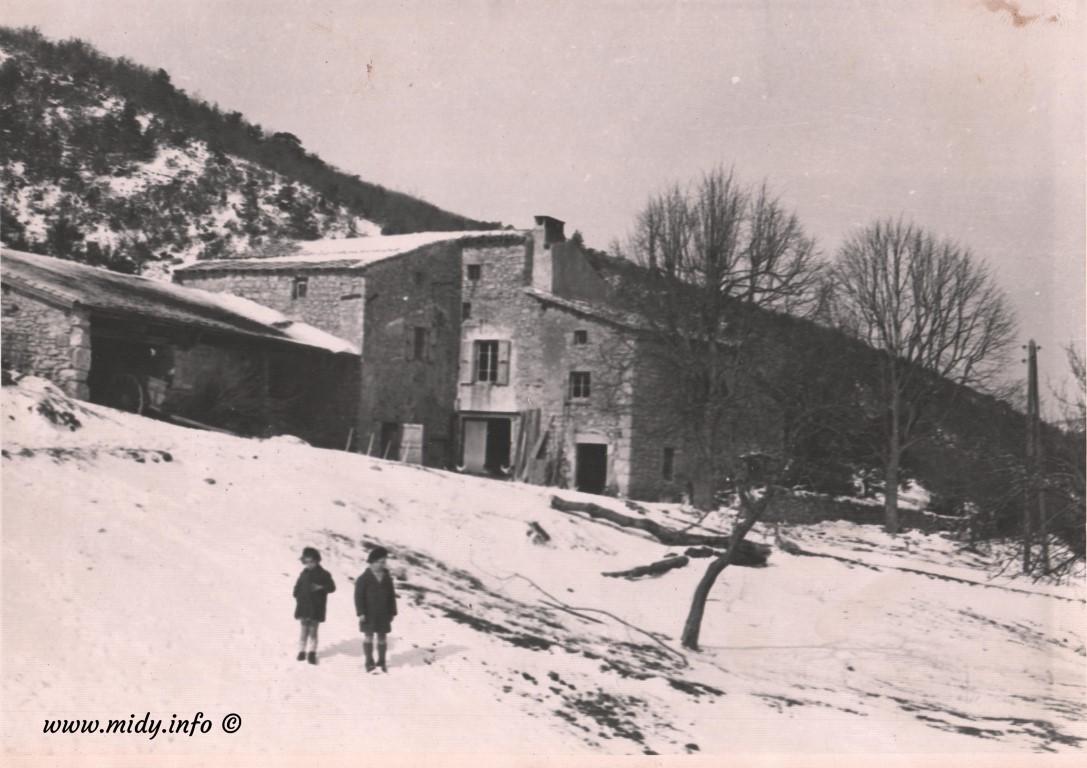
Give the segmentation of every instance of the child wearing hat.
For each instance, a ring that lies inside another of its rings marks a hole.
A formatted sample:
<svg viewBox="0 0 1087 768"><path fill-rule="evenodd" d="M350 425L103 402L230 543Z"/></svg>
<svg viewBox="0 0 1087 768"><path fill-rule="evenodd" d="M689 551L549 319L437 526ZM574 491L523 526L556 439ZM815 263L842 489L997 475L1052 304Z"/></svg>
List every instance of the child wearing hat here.
<svg viewBox="0 0 1087 768"><path fill-rule="evenodd" d="M391 575L388 571L386 561L389 553L385 548L380 546L373 549L368 556L369 566L357 580L355 586L355 602L360 631L364 634L363 646L367 672L373 672L376 666L383 672L387 672L386 663L387 635L391 630L392 619L397 615L396 595ZM375 666L373 653L375 633L377 637L378 660Z"/></svg>
<svg viewBox="0 0 1087 768"><path fill-rule="evenodd" d="M301 622L301 631L297 661L307 660L311 664L317 664L318 625L325 620L326 615L327 595L335 591L335 584L329 572L320 566L321 556L318 550L312 547L305 547L300 559L303 564L303 569L296 582L293 592L296 603L294 617ZM307 647L311 648L307 655Z"/></svg>

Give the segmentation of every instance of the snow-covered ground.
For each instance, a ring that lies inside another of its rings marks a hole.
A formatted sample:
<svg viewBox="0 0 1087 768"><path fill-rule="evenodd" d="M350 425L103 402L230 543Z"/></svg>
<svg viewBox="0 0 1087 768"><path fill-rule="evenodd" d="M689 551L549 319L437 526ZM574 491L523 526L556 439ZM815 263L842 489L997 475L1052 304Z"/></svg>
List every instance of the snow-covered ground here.
<svg viewBox="0 0 1087 768"><path fill-rule="evenodd" d="M44 381L29 378L3 389L3 718L2 748L9 759L35 754L219 755L227 751L276 759L299 752L585 754L866 753L987 753L993 760L1015 754L1079 753L1085 745L1084 589L991 579L988 559L937 535L888 537L871 527L839 523L788 529L785 536L820 557L773 552L767 568L728 568L710 594L699 653L679 654L678 634L705 559L655 578L632 581L601 576L678 552L635 532L550 509L550 489L491 481L300 445L290 440L255 441L184 429L68 400ZM402 608L391 639L389 675L366 675L350 592L371 545L390 548ZM321 632L320 665L298 664L291 592L302 546L318 546L338 586ZM216 725L208 734L43 734L46 718L191 718L199 710ZM690 512L668 505L648 505L645 514L680 528L692 522ZM553 537L549 545L533 544L525 534L535 521ZM239 732L226 736L219 722L229 712L243 720ZM636 516L621 501L584 497ZM727 523L727 513L703 521L711 528ZM771 530L753 535L772 543Z"/></svg>

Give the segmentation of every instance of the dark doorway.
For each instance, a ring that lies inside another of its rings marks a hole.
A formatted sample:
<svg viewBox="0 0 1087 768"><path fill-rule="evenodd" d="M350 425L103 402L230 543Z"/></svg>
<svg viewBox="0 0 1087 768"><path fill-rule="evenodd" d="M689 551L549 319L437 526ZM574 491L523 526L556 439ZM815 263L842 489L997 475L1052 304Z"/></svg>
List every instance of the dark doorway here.
<svg viewBox="0 0 1087 768"><path fill-rule="evenodd" d="M511 419L488 419L484 467L487 471L500 474L504 474L508 471L510 463Z"/></svg>
<svg viewBox="0 0 1087 768"><path fill-rule="evenodd" d="M165 387L171 375L173 355L169 347L154 344L148 341L123 339L94 335L92 339L91 365L88 380L91 401L115 408L140 414L159 405L152 391L151 382L157 382L162 385L160 395L164 393Z"/></svg>
<svg viewBox="0 0 1087 768"><path fill-rule="evenodd" d="M479 473L504 474L510 465L511 427L511 418L465 418L462 423L461 463L468 472Z"/></svg>
<svg viewBox="0 0 1087 768"><path fill-rule="evenodd" d="M390 459L397 460L399 457L400 441L400 424L397 422L382 422L380 435L379 456Z"/></svg>
<svg viewBox="0 0 1087 768"><path fill-rule="evenodd" d="M602 444L583 444L579 443L576 447L576 477L575 482L577 490L589 493L600 494L605 490L607 475L607 446Z"/></svg>

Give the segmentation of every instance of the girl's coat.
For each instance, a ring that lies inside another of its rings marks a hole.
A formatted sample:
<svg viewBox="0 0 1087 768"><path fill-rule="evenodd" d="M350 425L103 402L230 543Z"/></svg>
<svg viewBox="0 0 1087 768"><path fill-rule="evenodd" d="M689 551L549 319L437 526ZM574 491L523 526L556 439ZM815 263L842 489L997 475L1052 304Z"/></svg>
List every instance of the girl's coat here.
<svg viewBox="0 0 1087 768"><path fill-rule="evenodd" d="M296 600L295 618L320 622L325 621L327 600L327 595L335 591L336 587L331 575L318 564L312 569L303 569L294 587L293 595ZM314 590L313 585L320 585L321 589Z"/></svg>

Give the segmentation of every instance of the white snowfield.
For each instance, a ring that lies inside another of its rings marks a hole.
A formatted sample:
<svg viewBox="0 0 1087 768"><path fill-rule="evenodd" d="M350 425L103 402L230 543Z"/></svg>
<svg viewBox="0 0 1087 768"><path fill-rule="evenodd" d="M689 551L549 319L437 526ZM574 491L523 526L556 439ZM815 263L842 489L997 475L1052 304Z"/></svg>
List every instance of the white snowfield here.
<svg viewBox="0 0 1087 768"><path fill-rule="evenodd" d="M740 754L788 753L775 766L824 753L941 755L957 766L968 753L982 753L986 765L1033 764L1039 759L1080 760L1085 741L1084 589L990 579L989 562L942 537L912 534L892 540L874 528L841 523L789 529L787 536L807 549L840 558L796 556L775 549L766 568L727 568L712 591L702 632L703 652L679 654L678 638L692 592L708 561L701 558L659 577L633 581L601 576L678 553L634 531L551 510L549 496L578 494L462 476L276 440L256 441L185 429L72 401L41 379L27 378L3 389L3 761L10 766L47 754L63 765L79 752L91 764L137 764L142 757L196 756L214 764L248 761L298 764L301 753L372 756L419 765L421 753L519 755L698 754L715 766ZM353 580L364 568L368 545L389 547L401 607L391 635L388 675L365 674L352 598ZM291 592L306 545L319 547L339 589L330 597L317 667L295 661L297 629ZM42 733L46 719L192 719L199 711L215 725L206 733ZM648 505L653 518L681 528L693 519L675 505ZM534 521L553 537L549 545L534 545L525 534ZM231 712L242 718L238 732L225 735L220 723ZM584 497L636 516L618 500ZM719 531L730 515L723 512L706 522Z"/></svg>

